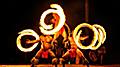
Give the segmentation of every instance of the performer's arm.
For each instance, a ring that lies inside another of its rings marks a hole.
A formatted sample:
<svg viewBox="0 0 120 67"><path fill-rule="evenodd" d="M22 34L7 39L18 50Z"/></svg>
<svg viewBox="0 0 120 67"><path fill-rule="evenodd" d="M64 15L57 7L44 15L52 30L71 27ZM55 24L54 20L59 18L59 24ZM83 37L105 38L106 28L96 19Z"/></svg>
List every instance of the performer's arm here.
<svg viewBox="0 0 120 67"><path fill-rule="evenodd" d="M69 50L64 54L63 54L62 58L65 58L69 56Z"/></svg>
<svg viewBox="0 0 120 67"><path fill-rule="evenodd" d="M64 28L62 35L64 39L63 40L63 44L67 39L67 34Z"/></svg>
<svg viewBox="0 0 120 67"><path fill-rule="evenodd" d="M83 53L78 49L77 48L76 52L79 57L84 57Z"/></svg>
<svg viewBox="0 0 120 67"><path fill-rule="evenodd" d="M37 53L36 52L35 58L39 58L41 56L42 50L41 48Z"/></svg>
<svg viewBox="0 0 120 67"><path fill-rule="evenodd" d="M88 38L90 36L83 36L85 37L80 37L79 40L84 40Z"/></svg>
<svg viewBox="0 0 120 67"><path fill-rule="evenodd" d="M26 40L27 45L28 44L32 43L36 43L40 41L41 40Z"/></svg>
<svg viewBox="0 0 120 67"><path fill-rule="evenodd" d="M38 40L31 40L27 39L26 42L27 44L36 43L41 41L42 36L40 36Z"/></svg>
<svg viewBox="0 0 120 67"><path fill-rule="evenodd" d="M52 52L50 49L48 50L51 57L55 58L56 57L54 53L53 54L53 50Z"/></svg>
<svg viewBox="0 0 120 67"><path fill-rule="evenodd" d="M83 59L87 62L85 63L89 63L89 62L84 55L78 48L77 51L76 51L78 56L82 58L85 58Z"/></svg>
<svg viewBox="0 0 120 67"><path fill-rule="evenodd" d="M51 41L55 41L59 36L60 35L59 32L56 32L54 35L53 40Z"/></svg>

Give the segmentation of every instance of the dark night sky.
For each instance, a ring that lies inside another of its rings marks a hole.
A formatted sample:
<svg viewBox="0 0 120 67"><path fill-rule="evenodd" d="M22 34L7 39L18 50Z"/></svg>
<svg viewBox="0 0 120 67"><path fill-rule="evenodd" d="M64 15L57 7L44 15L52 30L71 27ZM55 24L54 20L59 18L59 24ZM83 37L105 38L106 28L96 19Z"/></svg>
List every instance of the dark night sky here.
<svg viewBox="0 0 120 67"><path fill-rule="evenodd" d="M5 18L4 23L0 26L4 26L2 28L3 33L2 34L2 43L1 45L0 64L23 64L30 63L29 61L35 54L38 50L39 49L35 49L34 51L27 53L22 52L17 48L16 43L16 39L18 35L18 31L19 32L25 29L32 29L36 31L38 33L40 33L39 28L38 30L39 24L39 20L42 13L46 10L50 8L49 6L51 3L55 3L60 4L62 8L63 8L66 15L66 20L68 24L71 28L72 30L79 24L85 22L84 19L84 0L46 0L41 1L27 0L11 0L7 2L7 9L5 12ZM97 24L101 25L106 29L107 37L105 43L107 50L106 64L120 64L120 58L119 45L118 43L119 41L114 38L113 34L115 34L118 40L118 38L117 33L118 35L118 31L115 30L119 30L118 26L120 21L119 20L119 15L120 15L119 11L120 7L119 8L119 3L115 1L97 0L89 0L89 22L87 23L93 24L97 23ZM3 35L6 37L3 37Z"/></svg>

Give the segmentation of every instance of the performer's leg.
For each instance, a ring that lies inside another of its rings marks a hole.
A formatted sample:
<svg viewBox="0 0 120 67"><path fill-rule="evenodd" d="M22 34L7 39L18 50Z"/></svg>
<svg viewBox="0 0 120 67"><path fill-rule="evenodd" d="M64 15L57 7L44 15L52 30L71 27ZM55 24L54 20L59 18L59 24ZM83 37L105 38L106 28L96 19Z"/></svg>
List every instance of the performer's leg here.
<svg viewBox="0 0 120 67"><path fill-rule="evenodd" d="M39 60L34 57L33 57L31 61L31 67L35 67L35 64L36 66L39 62Z"/></svg>
<svg viewBox="0 0 120 67"><path fill-rule="evenodd" d="M58 61L58 59L57 58L53 58L52 60L52 64L55 64L55 67L57 67Z"/></svg>
<svg viewBox="0 0 120 67"><path fill-rule="evenodd" d="M65 60L63 58L59 58L59 64L63 64Z"/></svg>
<svg viewBox="0 0 120 67"><path fill-rule="evenodd" d="M100 58L100 64L103 64L103 55L101 55Z"/></svg>
<svg viewBox="0 0 120 67"><path fill-rule="evenodd" d="M76 62L74 63L79 64L80 58L77 54L76 57Z"/></svg>

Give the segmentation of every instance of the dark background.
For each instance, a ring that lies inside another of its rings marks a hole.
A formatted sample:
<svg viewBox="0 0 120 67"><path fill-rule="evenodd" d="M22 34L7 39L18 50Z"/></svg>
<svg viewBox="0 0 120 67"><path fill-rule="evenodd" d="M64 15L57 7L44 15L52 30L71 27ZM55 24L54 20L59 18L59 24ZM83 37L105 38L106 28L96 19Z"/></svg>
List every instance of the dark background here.
<svg viewBox="0 0 120 67"><path fill-rule="evenodd" d="M8 1L7 2L7 8L4 14L5 14L4 20L1 25L2 32L1 33L1 43L0 50L1 48L0 60L0 64L29 64L31 59L39 49L40 48L35 49L31 52L26 53L22 52L17 48L16 43L16 39L18 35L18 31L19 32L25 29L32 29L38 33L39 34L40 34L39 25L40 16L45 10L50 9L49 5L53 3L56 3L60 5L63 9L65 13L66 17L66 22L70 27L72 31L78 24L85 22L84 4L84 0L44 0L40 1L30 0L10 0ZM119 43L119 22L119 15L120 15L119 11L120 7L119 2L115 1L116 0L111 1L101 0L89 0L89 24L98 24L104 27L106 31L107 35L107 38L104 44L106 46L107 54L106 52L105 64L120 64L120 60ZM113 37L113 33L115 34ZM114 38L116 35L116 39Z"/></svg>

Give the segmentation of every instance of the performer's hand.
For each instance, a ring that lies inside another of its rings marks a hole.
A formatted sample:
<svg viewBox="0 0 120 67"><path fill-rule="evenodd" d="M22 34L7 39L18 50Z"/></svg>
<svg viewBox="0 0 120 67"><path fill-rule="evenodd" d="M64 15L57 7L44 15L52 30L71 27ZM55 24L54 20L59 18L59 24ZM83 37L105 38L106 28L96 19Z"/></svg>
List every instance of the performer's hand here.
<svg viewBox="0 0 120 67"><path fill-rule="evenodd" d="M78 38L81 40L85 40L85 39L89 38L89 36L86 36Z"/></svg>
<svg viewBox="0 0 120 67"><path fill-rule="evenodd" d="M30 42L30 40L28 39L26 39L26 44L29 44Z"/></svg>

